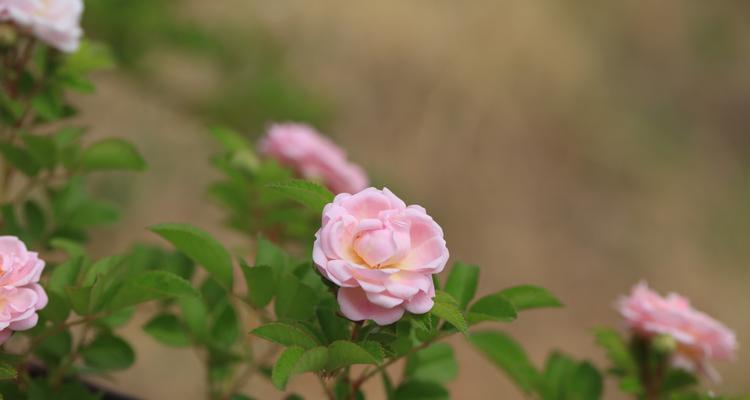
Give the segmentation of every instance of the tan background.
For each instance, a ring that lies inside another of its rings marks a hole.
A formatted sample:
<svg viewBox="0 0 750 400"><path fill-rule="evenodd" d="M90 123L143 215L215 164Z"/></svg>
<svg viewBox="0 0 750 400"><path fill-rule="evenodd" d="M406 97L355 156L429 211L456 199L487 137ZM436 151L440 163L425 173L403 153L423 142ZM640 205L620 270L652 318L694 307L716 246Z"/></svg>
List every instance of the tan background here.
<svg viewBox="0 0 750 400"><path fill-rule="evenodd" d="M688 295L696 305L736 329L741 345L750 340L750 298L748 268L750 257L750 155L748 3L739 1L707 5L700 1L606 2L391 0L371 2L286 0L263 2L235 0L193 0L184 16L207 26L263 23L286 46L293 71L303 82L335 101L336 118L329 133L372 173L377 184L388 186L407 201L423 205L444 226L452 258L482 265L481 294L525 282L550 288L568 305L564 310L528 313L507 328L541 365L547 351L558 349L602 362L590 333L594 326L619 324L612 302L642 278L662 292L675 291ZM116 185L130 196L123 227L101 231L94 246L103 253L126 247L134 239L152 239L143 228L156 222L183 221L194 223L222 236L234 246L243 246L243 239L220 228L220 214L203 192L214 175L206 161L213 147L202 122L186 111L175 96L198 96L218 79L210 67L162 54L151 61L164 67L161 86L147 88L116 72L100 75L98 94L77 99L96 135L131 135L152 165L144 176L123 176L99 185ZM201 368L190 352L164 350L138 332L137 323L127 333L137 338L138 364L133 370L117 375L115 386L150 399L198 399L204 393ZM458 379L448 386L459 399L522 398L506 378L459 340L455 340L462 369ZM750 352L742 345L735 364L719 364L728 392L750 391L746 370L750 365ZM313 381L296 377L291 388L313 399L322 397ZM248 388L260 398L281 398L268 385L256 379Z"/></svg>

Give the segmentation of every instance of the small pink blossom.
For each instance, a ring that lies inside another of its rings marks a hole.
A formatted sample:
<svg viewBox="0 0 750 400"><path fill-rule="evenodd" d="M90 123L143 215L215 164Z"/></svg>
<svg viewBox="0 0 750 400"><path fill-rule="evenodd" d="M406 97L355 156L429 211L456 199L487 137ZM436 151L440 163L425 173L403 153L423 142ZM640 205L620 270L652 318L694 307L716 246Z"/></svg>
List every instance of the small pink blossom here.
<svg viewBox="0 0 750 400"><path fill-rule="evenodd" d="M370 319L381 325L390 324L400 319L406 311L417 314L426 313L432 308L435 291L431 275L442 271L449 256L441 227L418 205L408 206L386 188L379 190L371 187L355 194L340 194L324 208L321 227L316 234L313 250L313 259L322 275L340 287L337 297L343 314L349 319L357 321Z"/></svg>
<svg viewBox="0 0 750 400"><path fill-rule="evenodd" d="M47 296L44 290L38 283L45 263L39 259L37 253L28 251L23 243L18 238L11 236L0 236L0 344L4 343L11 335L13 331L19 331L29 329L35 326L38 320L37 311L43 308L47 303Z"/></svg>
<svg viewBox="0 0 750 400"><path fill-rule="evenodd" d="M320 134L313 128L307 125L293 123L273 124L259 144L260 152L275 159L281 164L289 166L305 179L318 180L335 193L355 193L367 187L368 179L362 168L348 161L345 152L330 140Z"/></svg>
<svg viewBox="0 0 750 400"><path fill-rule="evenodd" d="M80 22L84 7L82 0L0 0L0 21L9 21L30 32L39 39L63 52L73 52L77 50L82 33Z"/></svg>
<svg viewBox="0 0 750 400"><path fill-rule="evenodd" d="M672 362L677 367L692 371L700 371L717 381L718 375L709 363L709 360L731 360L738 345L734 333L724 325L707 315L692 308L688 300L682 296L672 293L666 297L662 297L642 282L635 286L629 296L621 298L618 303L618 309L625 319L628 326L637 336L650 337L662 334L671 336L677 343L677 349Z"/></svg>

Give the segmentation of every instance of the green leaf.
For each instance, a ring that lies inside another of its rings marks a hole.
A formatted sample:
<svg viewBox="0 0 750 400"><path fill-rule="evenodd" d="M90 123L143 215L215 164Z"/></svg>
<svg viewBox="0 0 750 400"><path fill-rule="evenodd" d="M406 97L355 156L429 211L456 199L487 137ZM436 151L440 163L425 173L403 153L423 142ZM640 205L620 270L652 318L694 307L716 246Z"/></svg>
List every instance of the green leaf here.
<svg viewBox="0 0 750 400"><path fill-rule="evenodd" d="M540 374L531 363L523 349L511 338L502 332L490 331L470 333L469 340L472 345L489 359L493 363L499 368L506 372L511 379L525 392L530 394L540 380Z"/></svg>
<svg viewBox="0 0 750 400"><path fill-rule="evenodd" d="M686 371L679 369L670 369L666 374L660 391L665 394L684 389L698 384L698 380L696 376Z"/></svg>
<svg viewBox="0 0 750 400"><path fill-rule="evenodd" d="M48 301L47 305L43 309L39 311L40 316L46 320L49 320L55 323L62 323L69 317L70 309L68 303L62 295L57 292L49 290L51 291L47 291Z"/></svg>
<svg viewBox="0 0 750 400"><path fill-rule="evenodd" d="M280 390L284 390L288 381L297 362L301 358L305 351L302 347L293 346L285 349L279 357L273 368L271 378L273 384Z"/></svg>
<svg viewBox="0 0 750 400"><path fill-rule="evenodd" d="M27 200L24 205L24 218L26 222L27 233L31 237L33 241L39 240L44 236L46 225L46 220L44 212L39 204L32 200Z"/></svg>
<svg viewBox="0 0 750 400"><path fill-rule="evenodd" d="M182 311L182 316L189 329L197 339L202 340L207 337L207 316L208 312L202 299L195 297L183 297L178 301Z"/></svg>
<svg viewBox="0 0 750 400"><path fill-rule="evenodd" d="M261 338L286 346L298 346L307 349L317 346L319 344L312 334L297 326L282 322L272 322L261 326L253 330L251 333Z"/></svg>
<svg viewBox="0 0 750 400"><path fill-rule="evenodd" d="M230 302L226 302L222 309L219 312L211 328L210 335L211 343L225 349L230 348L236 341L240 334L239 322L235 311Z"/></svg>
<svg viewBox="0 0 750 400"><path fill-rule="evenodd" d="M450 295L441 291L437 291L434 301L434 306L430 312L434 315L448 322L461 332L466 333L468 328L467 323L455 299Z"/></svg>
<svg viewBox="0 0 750 400"><path fill-rule="evenodd" d="M84 348L81 354L86 364L92 367L103 370L111 370L124 369L129 367L135 362L135 353L128 343L116 336L109 334L101 334L94 339L89 345Z"/></svg>
<svg viewBox="0 0 750 400"><path fill-rule="evenodd" d="M86 74L98 70L112 68L115 64L114 59L107 46L99 43L93 42L89 40L83 40L76 52L70 54L63 58L64 61L61 67L61 72L79 74Z"/></svg>
<svg viewBox="0 0 750 400"><path fill-rule="evenodd" d="M114 138L108 138L94 143L87 148L83 150L80 156L80 164L83 169L87 171L108 170L131 170L140 171L146 169L146 163L135 147L130 143L122 139Z"/></svg>
<svg viewBox="0 0 750 400"><path fill-rule="evenodd" d="M337 340L345 340L350 337L349 328L349 321L337 315L337 311L335 308L328 306L321 306L316 309L316 313L318 320L320 326L328 343L331 343Z"/></svg>
<svg viewBox="0 0 750 400"><path fill-rule="evenodd" d="M47 285L47 289L58 293L64 296L66 287L74 285L82 265L83 261L82 257L71 257L66 261L52 269L49 280Z"/></svg>
<svg viewBox="0 0 750 400"><path fill-rule="evenodd" d="M38 164L46 168L51 168L56 165L57 151L55 140L50 136L34 135L26 133L21 135L21 138L25 145L28 151Z"/></svg>
<svg viewBox="0 0 750 400"><path fill-rule="evenodd" d="M518 312L529 309L551 307L561 307L562 303L545 289L539 287L528 285L521 285L500 291L499 294L512 302Z"/></svg>
<svg viewBox="0 0 750 400"><path fill-rule="evenodd" d="M516 310L513 304L503 296L498 294L492 294L481 298L470 307L467 316L470 324L486 321L511 322L517 318Z"/></svg>
<svg viewBox="0 0 750 400"><path fill-rule="evenodd" d="M317 296L314 290L301 282L298 278L290 274L285 274L281 279L278 285L274 308L277 318L284 318L294 320L305 320L309 318L314 314L317 303Z"/></svg>
<svg viewBox="0 0 750 400"><path fill-rule="evenodd" d="M288 181L273 183L266 186L280 192L289 198L309 208L316 213L321 212L326 204L331 203L335 196L326 188L316 183L304 180L290 180Z"/></svg>
<svg viewBox="0 0 750 400"><path fill-rule="evenodd" d="M277 276L279 276L290 267L290 263L289 256L280 248L271 242L264 238L260 237L257 243L257 248L256 252L255 265L263 265L271 267L274 271L278 273Z"/></svg>
<svg viewBox="0 0 750 400"><path fill-rule="evenodd" d="M597 400L601 398L603 388L602 377L598 370L591 364L587 362L581 362L578 366L567 385L567 393L566 400Z"/></svg>
<svg viewBox="0 0 750 400"><path fill-rule="evenodd" d="M41 359L50 364L58 364L62 359L70 354L72 347L72 337L70 331L63 331L48 337L44 338L42 342L34 349L34 353L40 357Z"/></svg>
<svg viewBox="0 0 750 400"><path fill-rule="evenodd" d="M196 289L186 280L174 274L168 272L155 270L146 272L129 278L115 294L113 298L103 307L107 312L153 300L159 299L189 297L201 297Z"/></svg>
<svg viewBox="0 0 750 400"><path fill-rule="evenodd" d="M558 352L551 353L546 362L543 380L544 384L540 389L543 400L566 400L567 386L570 381L571 376L578 366L574 360Z"/></svg>
<svg viewBox="0 0 750 400"><path fill-rule="evenodd" d="M264 307L270 303L276 290L276 284L273 271L270 266L261 265L250 267L241 258L240 263L246 282L248 290L248 298L251 304L259 308Z"/></svg>
<svg viewBox="0 0 750 400"><path fill-rule="evenodd" d="M356 364L378 364L382 361L377 356L358 344L352 342L340 340L332 343L328 348L328 358L327 369L332 370Z"/></svg>
<svg viewBox="0 0 750 400"><path fill-rule="evenodd" d="M606 351L606 355L617 372L623 374L636 374L637 368L636 362L631 353L628 346L618 332L614 330L605 328L600 328L595 330L596 343Z"/></svg>
<svg viewBox="0 0 750 400"><path fill-rule="evenodd" d="M422 381L427 381L441 383L447 382L456 378L458 374L458 365L454 356L453 348L449 345L444 343L437 343L419 351L408 357L405 369L405 376L410 379Z"/></svg>
<svg viewBox="0 0 750 400"><path fill-rule="evenodd" d="M445 291L453 297L457 302L460 309L464 311L471 300L472 300L476 292L479 275L479 266L466 264L458 262L452 268L445 284Z"/></svg>
<svg viewBox="0 0 750 400"><path fill-rule="evenodd" d="M316 372L325 368L329 351L324 347L316 347L306 350L297 346L293 346L286 349L281 355L274 366L271 379L275 386L280 390L284 390L289 378L293 375L308 372Z"/></svg>
<svg viewBox="0 0 750 400"><path fill-rule="evenodd" d="M63 117L65 113L65 108L60 95L52 88L48 88L36 94L31 100L31 105L38 117L45 121L52 121Z"/></svg>
<svg viewBox="0 0 750 400"><path fill-rule="evenodd" d="M66 287L65 290L67 297L72 309L79 315L87 315L91 309L91 299L92 287Z"/></svg>
<svg viewBox="0 0 750 400"><path fill-rule="evenodd" d="M187 346L191 344L190 337L186 334L185 329L176 316L171 314L160 314L153 318L143 326L143 330L157 341L168 346L179 347Z"/></svg>
<svg viewBox="0 0 750 400"><path fill-rule="evenodd" d="M173 244L177 249L185 254L192 259L198 264L204 266L209 273L227 288L231 290L233 281L233 269L230 255L227 251L219 242L206 232L190 225L184 224L161 224L149 228L154 232Z"/></svg>
<svg viewBox="0 0 750 400"><path fill-rule="evenodd" d="M0 380L2 380L15 379L17 376L17 372L15 368L11 365L7 363L0 361Z"/></svg>
<svg viewBox="0 0 750 400"><path fill-rule="evenodd" d="M211 134L227 152L232 152L242 150L251 150L247 139L235 131L221 127L215 127L210 130Z"/></svg>
<svg viewBox="0 0 750 400"><path fill-rule="evenodd" d="M35 176L39 172L40 166L34 157L26 150L8 143L6 142L0 142L0 153L8 163L15 167L27 176L31 177Z"/></svg>
<svg viewBox="0 0 750 400"><path fill-rule="evenodd" d="M400 385L396 390L394 394L394 400L450 400L450 393L442 386L438 383L434 382L427 382L412 380L414 381L408 381Z"/></svg>

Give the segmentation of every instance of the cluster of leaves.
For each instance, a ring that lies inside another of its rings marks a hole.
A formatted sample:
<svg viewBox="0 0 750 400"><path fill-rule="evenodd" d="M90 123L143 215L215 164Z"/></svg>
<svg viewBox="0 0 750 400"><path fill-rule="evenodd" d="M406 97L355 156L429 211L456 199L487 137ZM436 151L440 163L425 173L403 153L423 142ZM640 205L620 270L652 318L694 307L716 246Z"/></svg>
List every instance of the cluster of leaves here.
<svg viewBox="0 0 750 400"><path fill-rule="evenodd" d="M223 179L211 185L208 192L227 212L225 224L254 238L260 232L279 242L298 241L309 245L309 240L319 225L320 213L316 211L332 199L332 195L325 189L306 181L293 181L293 172L270 159L261 159L247 139L232 130L217 128L212 130L212 135L220 145L221 152L213 157L212 163L223 175ZM299 207L294 202L311 202L311 208Z"/></svg>
<svg viewBox="0 0 750 400"><path fill-rule="evenodd" d="M91 71L108 67L111 63L106 50L100 46L85 42L76 54L64 57L44 46L34 46L34 42L28 42L18 54L6 53L7 64L1 73L6 90L0 91L0 154L3 158L0 188L3 233L18 236L29 246L46 247L52 238L63 238L80 242L86 240L88 228L113 222L118 218L118 211L113 205L93 198L85 191L85 177L91 173L108 170L143 170L147 166L133 145L122 139L110 138L83 145L84 128L52 124L75 114L75 110L64 95L66 89L89 92L94 89L87 76Z"/></svg>

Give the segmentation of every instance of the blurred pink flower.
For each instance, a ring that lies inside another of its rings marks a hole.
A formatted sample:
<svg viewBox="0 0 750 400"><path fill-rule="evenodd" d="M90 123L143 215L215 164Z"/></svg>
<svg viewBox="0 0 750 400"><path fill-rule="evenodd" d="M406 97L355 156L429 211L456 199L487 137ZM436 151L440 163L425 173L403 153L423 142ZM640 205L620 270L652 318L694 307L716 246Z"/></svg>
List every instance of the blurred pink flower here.
<svg viewBox="0 0 750 400"><path fill-rule="evenodd" d="M355 194L339 194L323 211L321 227L316 234L313 250L313 259L322 275L340 287L337 298L343 314L349 319L357 321L370 319L381 325L390 324L400 319L406 311L417 314L426 313L432 308L435 291L431 275L442 271L449 257L441 227L418 205L408 206L385 187L382 191L371 187Z"/></svg>
<svg viewBox="0 0 750 400"><path fill-rule="evenodd" d="M714 380L718 380L718 375L708 360L731 360L738 345L734 333L724 325L707 315L692 308L688 300L682 296L672 293L665 298L649 288L645 283L641 282L633 288L630 296L622 297L618 303L618 309L625 319L628 326L636 335L647 337L663 334L671 336L677 343L677 349L672 362L677 367L691 371L701 371Z"/></svg>
<svg viewBox="0 0 750 400"><path fill-rule="evenodd" d="M305 179L318 180L335 193L355 193L367 187L368 179L362 168L348 161L346 155L342 149L308 125L292 123L285 123L272 125L264 138L261 139L259 146L260 152L292 168Z"/></svg>
<svg viewBox="0 0 750 400"><path fill-rule="evenodd" d="M37 311L43 308L47 303L47 297L45 291L38 283L45 263L39 259L37 253L28 251L25 246L18 238L11 236L0 236L0 345L11 336L12 331L16 331L29 329L36 325L38 318Z"/></svg>
<svg viewBox="0 0 750 400"><path fill-rule="evenodd" d="M84 6L82 0L0 0L0 21L10 21L23 28L28 30L40 40L64 52L73 52L77 50L82 33L80 22Z"/></svg>

